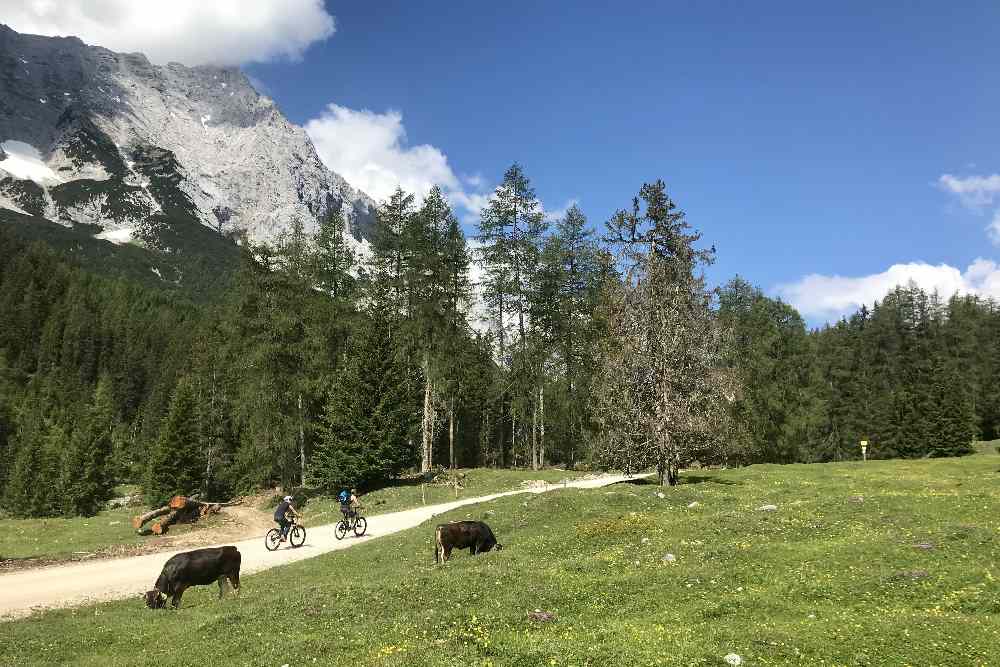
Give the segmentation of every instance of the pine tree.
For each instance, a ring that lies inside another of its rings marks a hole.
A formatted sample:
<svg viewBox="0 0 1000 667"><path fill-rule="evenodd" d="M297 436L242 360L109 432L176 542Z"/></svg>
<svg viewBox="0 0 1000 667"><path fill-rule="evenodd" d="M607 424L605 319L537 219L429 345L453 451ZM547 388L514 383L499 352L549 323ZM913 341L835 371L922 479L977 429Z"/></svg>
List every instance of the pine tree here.
<svg viewBox="0 0 1000 667"><path fill-rule="evenodd" d="M4 497L4 505L15 517L42 517L59 515L61 507L58 495L59 457L68 444L68 437L61 427L46 420L38 413L33 411L28 414L22 413L20 426L14 450L16 454L9 475Z"/></svg>
<svg viewBox="0 0 1000 667"><path fill-rule="evenodd" d="M743 389L733 408L741 412L746 434L751 438L747 444L746 461L785 463L796 462L805 459L799 449L806 437L811 407L807 391L811 381L808 339L803 319L793 308L781 302L767 297L757 288L737 277L724 287L720 295L719 315L722 323L733 331L733 344L730 350L729 365L737 370Z"/></svg>
<svg viewBox="0 0 1000 667"><path fill-rule="evenodd" d="M202 449L202 435L200 429L200 410L194 384L189 377L183 377L175 388L168 413L161 425L158 437L149 458L144 491L148 502L154 506L162 504L174 495L190 495L201 487L204 468L204 457Z"/></svg>
<svg viewBox="0 0 1000 667"><path fill-rule="evenodd" d="M374 237L371 244L372 254L367 263L365 280L369 297L388 305L388 313L394 321L409 315L408 293L405 280L408 268L407 259L406 236L412 224L414 196L398 188L390 198L380 206L377 212Z"/></svg>
<svg viewBox="0 0 1000 667"><path fill-rule="evenodd" d="M420 459L416 439L420 410L408 388L413 385L412 369L396 355L387 312L371 312L369 322L352 335L349 358L332 386L320 427L320 434L312 461L310 483L331 492L348 485L366 485L391 479Z"/></svg>
<svg viewBox="0 0 1000 667"><path fill-rule="evenodd" d="M356 257L352 246L347 238L347 227L340 209L331 208L320 221L315 240L314 270L317 286L329 292L335 301L351 301L356 287L356 279L353 273L356 267Z"/></svg>
<svg viewBox="0 0 1000 667"><path fill-rule="evenodd" d="M111 438L114 421L114 413L109 379L102 376L95 390L92 403L87 407L75 425L67 447L62 455L58 492L62 514L68 516L82 515L89 516L96 514L109 497L114 486L114 479L111 468L112 444Z"/></svg>
<svg viewBox="0 0 1000 667"><path fill-rule="evenodd" d="M962 456L973 452L972 442L975 435L975 413L972 400L973 391L957 368L941 357L936 363L932 390L934 408L929 416L932 420L928 445L928 454L933 457Z"/></svg>

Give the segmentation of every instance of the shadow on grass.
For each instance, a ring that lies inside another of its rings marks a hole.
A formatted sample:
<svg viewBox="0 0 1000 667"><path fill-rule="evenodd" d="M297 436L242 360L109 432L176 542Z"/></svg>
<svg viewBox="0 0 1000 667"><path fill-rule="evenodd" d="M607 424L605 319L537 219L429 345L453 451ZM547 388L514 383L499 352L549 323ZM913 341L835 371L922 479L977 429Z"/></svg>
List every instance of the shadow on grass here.
<svg viewBox="0 0 1000 667"><path fill-rule="evenodd" d="M637 478L625 479L614 483L607 486L628 485L656 485L656 482L648 478L642 477L644 478Z"/></svg>
<svg viewBox="0 0 1000 667"><path fill-rule="evenodd" d="M725 485L740 485L742 483L710 475L696 475L682 474L679 481L679 485L691 484L710 483ZM658 486L658 482L652 477L637 478L622 480L608 486L625 485L644 485Z"/></svg>
<svg viewBox="0 0 1000 667"><path fill-rule="evenodd" d="M711 483L725 485L741 485L741 483L739 482L710 475L694 475L682 474L679 481L679 485L690 484Z"/></svg>

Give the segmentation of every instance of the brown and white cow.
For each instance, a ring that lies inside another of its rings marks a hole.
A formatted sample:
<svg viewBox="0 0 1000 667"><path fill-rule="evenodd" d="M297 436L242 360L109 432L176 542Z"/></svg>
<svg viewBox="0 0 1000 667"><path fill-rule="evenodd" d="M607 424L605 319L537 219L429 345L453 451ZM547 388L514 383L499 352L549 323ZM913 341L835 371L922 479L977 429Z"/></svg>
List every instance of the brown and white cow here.
<svg viewBox="0 0 1000 667"><path fill-rule="evenodd" d="M219 599L223 596L225 584L227 578L238 596L240 587L239 575L241 560L241 554L235 546L199 549L174 555L166 562L156 583L153 590L146 592L144 597L147 606L152 609L158 609L166 606L166 597L170 595L172 607L177 608L185 590L192 586L207 585L217 581L219 586Z"/></svg>
<svg viewBox="0 0 1000 667"><path fill-rule="evenodd" d="M494 548L498 551L503 549L502 545L498 543L492 531L488 525L479 521L460 521L437 525L435 532L435 562L447 561L453 549L462 549L469 548L471 555L488 552Z"/></svg>

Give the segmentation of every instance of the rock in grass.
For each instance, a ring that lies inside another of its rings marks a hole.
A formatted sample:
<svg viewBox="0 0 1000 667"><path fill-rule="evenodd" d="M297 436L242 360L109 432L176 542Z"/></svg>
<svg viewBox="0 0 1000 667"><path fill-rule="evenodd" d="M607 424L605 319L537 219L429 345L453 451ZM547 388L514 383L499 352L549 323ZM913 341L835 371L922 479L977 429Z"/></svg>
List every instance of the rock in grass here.
<svg viewBox="0 0 1000 667"><path fill-rule="evenodd" d="M935 548L933 543L925 542L923 543L918 543L913 545L915 548L923 550L932 550Z"/></svg>
<svg viewBox="0 0 1000 667"><path fill-rule="evenodd" d="M693 501L686 506L689 508L694 508L700 505L698 501Z"/></svg>
<svg viewBox="0 0 1000 667"><path fill-rule="evenodd" d="M920 569L916 569L914 570L910 570L898 571L892 575L891 579L899 581L900 580L912 580L914 581L928 578L930 575L928 571Z"/></svg>
<svg viewBox="0 0 1000 667"><path fill-rule="evenodd" d="M737 666L742 664L742 659L740 655L733 653L725 655L724 660L729 665Z"/></svg>
<svg viewBox="0 0 1000 667"><path fill-rule="evenodd" d="M766 511L768 512L777 511L778 507L776 505L770 504L766 504L758 508L759 511Z"/></svg>
<svg viewBox="0 0 1000 667"><path fill-rule="evenodd" d="M672 553L668 553L663 556L662 561L666 563L673 563L677 561L677 557Z"/></svg>
<svg viewBox="0 0 1000 667"><path fill-rule="evenodd" d="M666 497L664 493L660 492L657 492L656 495L658 498L663 499Z"/></svg>
<svg viewBox="0 0 1000 667"><path fill-rule="evenodd" d="M864 496L859 495L855 495L850 497L850 502L857 504L861 504L864 503Z"/></svg>
<svg viewBox="0 0 1000 667"><path fill-rule="evenodd" d="M530 620L537 622L550 622L555 620L555 616L552 612L543 611L539 609L527 613Z"/></svg>

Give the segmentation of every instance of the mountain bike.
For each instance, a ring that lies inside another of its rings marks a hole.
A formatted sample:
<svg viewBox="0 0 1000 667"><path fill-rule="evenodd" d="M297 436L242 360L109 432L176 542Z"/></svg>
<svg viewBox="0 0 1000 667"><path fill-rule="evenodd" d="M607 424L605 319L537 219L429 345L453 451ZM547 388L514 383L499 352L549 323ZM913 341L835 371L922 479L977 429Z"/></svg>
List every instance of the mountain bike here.
<svg viewBox="0 0 1000 667"><path fill-rule="evenodd" d="M298 524L296 519L292 517L290 528L288 534L288 541L293 548L301 547L305 543L306 535L306 529L302 526ZM281 530L278 528L271 528L267 533L265 537L265 546L269 551L273 551L277 550L281 542Z"/></svg>
<svg viewBox="0 0 1000 667"><path fill-rule="evenodd" d="M341 519L337 524L335 528L335 535L338 540L343 539L349 531L353 531L356 537L361 537L366 532L367 526L367 521L361 514L361 508L359 506L352 514Z"/></svg>

